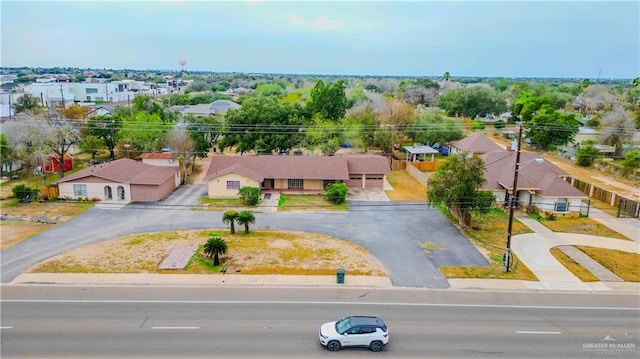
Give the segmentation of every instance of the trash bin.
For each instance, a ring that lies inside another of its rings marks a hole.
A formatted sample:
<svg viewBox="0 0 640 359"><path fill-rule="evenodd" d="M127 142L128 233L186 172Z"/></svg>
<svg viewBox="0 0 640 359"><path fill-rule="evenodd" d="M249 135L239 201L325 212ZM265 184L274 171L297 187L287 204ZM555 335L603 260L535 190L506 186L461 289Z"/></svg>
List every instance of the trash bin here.
<svg viewBox="0 0 640 359"><path fill-rule="evenodd" d="M345 276L345 270L343 269L337 269L336 274L336 279L338 284L344 284Z"/></svg>

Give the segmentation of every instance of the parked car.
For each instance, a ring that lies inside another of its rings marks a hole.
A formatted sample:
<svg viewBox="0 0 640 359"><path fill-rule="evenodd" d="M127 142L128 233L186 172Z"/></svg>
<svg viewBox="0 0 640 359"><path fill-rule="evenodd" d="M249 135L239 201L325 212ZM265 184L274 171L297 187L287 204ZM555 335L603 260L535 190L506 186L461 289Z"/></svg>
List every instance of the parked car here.
<svg viewBox="0 0 640 359"><path fill-rule="evenodd" d="M337 321L324 323L321 327L319 333L319 337L320 343L330 351L337 351L344 347L359 347L368 348L372 351L377 352L381 350L389 341L389 334L388 329L382 318L370 316L349 316L341 319Z"/></svg>
<svg viewBox="0 0 640 359"><path fill-rule="evenodd" d="M445 156L448 156L449 154L449 148L445 147L440 147L438 150L439 153Z"/></svg>

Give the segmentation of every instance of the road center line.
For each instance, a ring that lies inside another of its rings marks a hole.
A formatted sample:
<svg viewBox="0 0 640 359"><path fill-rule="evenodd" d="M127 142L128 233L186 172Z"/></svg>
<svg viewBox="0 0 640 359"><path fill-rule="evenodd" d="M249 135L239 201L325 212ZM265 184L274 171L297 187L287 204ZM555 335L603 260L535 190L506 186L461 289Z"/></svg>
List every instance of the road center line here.
<svg viewBox="0 0 640 359"><path fill-rule="evenodd" d="M561 332L555 331L516 331L517 334L545 334L556 335L561 334Z"/></svg>
<svg viewBox="0 0 640 359"><path fill-rule="evenodd" d="M201 328L199 327L152 327L153 330L198 330Z"/></svg>
<svg viewBox="0 0 640 359"><path fill-rule="evenodd" d="M11 329L13 329L13 327L9 326L5 327L0 327L0 330Z"/></svg>

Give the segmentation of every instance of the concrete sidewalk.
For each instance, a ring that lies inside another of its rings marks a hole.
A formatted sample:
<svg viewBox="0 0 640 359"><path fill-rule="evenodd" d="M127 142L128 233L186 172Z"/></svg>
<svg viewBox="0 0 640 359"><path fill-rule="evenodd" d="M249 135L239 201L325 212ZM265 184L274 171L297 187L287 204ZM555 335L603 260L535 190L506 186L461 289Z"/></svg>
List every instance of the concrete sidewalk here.
<svg viewBox="0 0 640 359"><path fill-rule="evenodd" d="M305 287L330 288L351 287L392 289L399 287L394 287L388 277L360 276L345 275L345 284L337 284L336 277L328 275L322 276L278 275L214 274L209 275L203 274L110 274L104 273L96 274L74 273L63 274L57 273L22 273L11 282L2 285L31 285L35 284L50 285L115 286L119 285L130 286L165 286L180 287L184 286L231 287ZM538 282L519 280L454 279L449 279L450 288L445 290L475 290L530 291L569 291L570 289L540 286ZM640 283L612 282L585 283L581 290L595 292L611 292L640 293ZM425 288L414 288L417 289L434 290Z"/></svg>
<svg viewBox="0 0 640 359"><path fill-rule="evenodd" d="M611 249L640 254L640 243L633 241L614 239L606 237L571 233L555 233L537 221L527 216L519 215L518 220L536 232L513 236L512 241L512 250L519 259L523 263L537 276L539 282L528 282L527 287L538 290L564 290L587 291L594 290L594 287L618 287L610 282L595 282L591 283L583 282L574 275L551 255L550 249L557 246L565 246L580 245Z"/></svg>

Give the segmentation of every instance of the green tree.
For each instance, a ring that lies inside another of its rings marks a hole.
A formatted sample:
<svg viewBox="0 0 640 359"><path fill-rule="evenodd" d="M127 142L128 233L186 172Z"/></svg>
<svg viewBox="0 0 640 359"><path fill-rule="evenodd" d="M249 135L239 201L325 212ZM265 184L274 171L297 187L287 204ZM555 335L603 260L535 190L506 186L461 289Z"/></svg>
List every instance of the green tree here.
<svg viewBox="0 0 640 359"><path fill-rule="evenodd" d="M449 71L446 71L443 76L444 81L449 81L450 79L450 75Z"/></svg>
<svg viewBox="0 0 640 359"><path fill-rule="evenodd" d="M468 227L471 225L471 212L486 213L492 208L495 202L495 196L489 191L479 190L486 181L483 175L484 171L484 165L482 159L476 156L458 155L455 154L448 157L445 163L439 167L428 180L427 198L430 205L443 205L447 207L460 218L460 223Z"/></svg>
<svg viewBox="0 0 640 359"><path fill-rule="evenodd" d="M414 122L407 126L405 133L415 142L424 143L428 142L433 143L437 142L442 143L440 144L464 138L464 133L462 127L456 122L450 119L445 118L438 110L430 110L420 113Z"/></svg>
<svg viewBox="0 0 640 359"><path fill-rule="evenodd" d="M527 135L533 142L545 150L560 145L567 144L573 140L579 129L579 123L576 119L574 114L564 114L557 111L549 105L545 103L530 121L524 123L524 127L527 131Z"/></svg>
<svg viewBox="0 0 640 359"><path fill-rule="evenodd" d="M483 117L489 114L499 114L505 112L507 108L506 101L504 95L491 88L479 87L466 87L452 90L439 97L438 106L446 111L449 116L465 116L473 118L480 116Z"/></svg>
<svg viewBox="0 0 640 359"><path fill-rule="evenodd" d="M337 205L345 202L347 197L348 189L347 185L343 183L332 183L327 186L325 190L325 194L324 195L325 199Z"/></svg>
<svg viewBox="0 0 640 359"><path fill-rule="evenodd" d="M485 128L485 124L479 119L474 119L472 122L472 129L475 130L484 130Z"/></svg>
<svg viewBox="0 0 640 359"><path fill-rule="evenodd" d="M220 266L219 255L222 254L226 254L228 249L227 243L216 233L209 233L209 238L207 242L203 245L204 252L207 258L213 257L213 266Z"/></svg>
<svg viewBox="0 0 640 359"><path fill-rule="evenodd" d="M240 109L230 110L225 117L224 127L222 132L223 136L218 144L219 149L236 146L236 152L243 153L254 150L261 153L267 153L278 152L299 146L304 138L303 128L305 123L301 108L297 105L285 104L279 104L274 97L259 96L246 99Z"/></svg>
<svg viewBox="0 0 640 359"><path fill-rule="evenodd" d="M100 139L105 147L109 150L111 160L115 160L115 149L121 137L122 121L119 116L97 116L87 120L84 130L84 136L92 136Z"/></svg>
<svg viewBox="0 0 640 359"><path fill-rule="evenodd" d="M601 155L598 149L594 146L593 142L587 142L579 147L575 154L576 160L576 165L583 167L590 167L599 156Z"/></svg>
<svg viewBox="0 0 640 359"><path fill-rule="evenodd" d="M319 80L312 90L309 98L306 103L305 108L311 116L318 114L323 118L334 121L337 121L341 119L345 116L348 102L345 92L345 84L342 79L327 85L321 80Z"/></svg>
<svg viewBox="0 0 640 359"><path fill-rule="evenodd" d="M146 112L135 112L130 116L123 118L121 133L122 138L132 145L134 150L138 152L153 152L160 149L167 133L174 125L166 122L157 114L150 114Z"/></svg>
<svg viewBox="0 0 640 359"><path fill-rule="evenodd" d="M637 172L640 168L640 151L635 150L627 152L622 163L622 167L625 174L631 175Z"/></svg>
<svg viewBox="0 0 640 359"><path fill-rule="evenodd" d="M254 213L251 211L247 210L243 210L237 214L236 222L240 225L244 226L245 230L244 233L247 234L251 231L249 231L249 226L250 224L254 224L256 219Z"/></svg>
<svg viewBox="0 0 640 359"><path fill-rule="evenodd" d="M200 158L206 158L210 150L213 143L215 143L222 132L223 127L223 123L214 116L197 116L187 115L184 120L189 136L194 144L194 155Z"/></svg>
<svg viewBox="0 0 640 359"><path fill-rule="evenodd" d="M279 97L283 96L286 92L286 86L281 83L264 83L260 84L256 87L256 91L258 95Z"/></svg>
<svg viewBox="0 0 640 359"><path fill-rule="evenodd" d="M364 152L367 152L369 148L373 147L375 142L375 132L380 127L375 115L374 110L372 106L366 105L368 106L358 106L349 110L346 118L345 125L353 130L349 132L355 134L356 139Z"/></svg>
<svg viewBox="0 0 640 359"><path fill-rule="evenodd" d="M13 108L16 113L27 112L35 112L39 108L40 104L40 99L29 94L24 94L19 97L13 105Z"/></svg>
<svg viewBox="0 0 640 359"><path fill-rule="evenodd" d="M242 202L246 205L250 206L254 206L258 204L262 192L259 187L243 186L238 191L238 195Z"/></svg>
<svg viewBox="0 0 640 359"><path fill-rule="evenodd" d="M78 145L81 150L87 153L91 153L91 159L94 160L97 153L104 145L102 140L96 136L88 135L82 139Z"/></svg>
<svg viewBox="0 0 640 359"><path fill-rule="evenodd" d="M11 169L14 156L14 151L9 142L3 133L0 133L0 177L4 176L3 172L5 167Z"/></svg>
<svg viewBox="0 0 640 359"><path fill-rule="evenodd" d="M334 121L328 120L316 115L313 121L313 124L307 127L305 132L306 138L305 147L311 150L319 150L323 155L330 156L335 154L340 149L340 145L346 140L345 132L345 125L344 121Z"/></svg>
<svg viewBox="0 0 640 359"><path fill-rule="evenodd" d="M223 213L222 222L225 224L229 224L230 228L230 232L231 234L235 234L235 223L238 216L237 212L233 210L228 210Z"/></svg>

